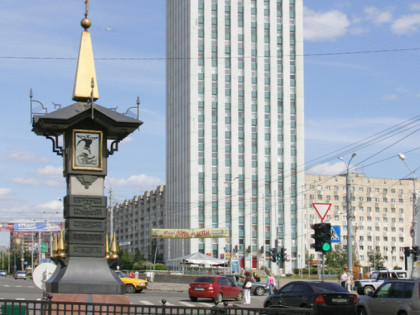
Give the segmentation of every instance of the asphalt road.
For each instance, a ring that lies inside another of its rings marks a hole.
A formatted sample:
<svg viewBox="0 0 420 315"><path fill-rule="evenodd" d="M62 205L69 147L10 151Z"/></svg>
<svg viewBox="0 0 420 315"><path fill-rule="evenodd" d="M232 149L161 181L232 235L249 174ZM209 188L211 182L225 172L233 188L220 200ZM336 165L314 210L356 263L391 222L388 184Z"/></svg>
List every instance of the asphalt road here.
<svg viewBox="0 0 420 315"><path fill-rule="evenodd" d="M211 307L215 305L211 300L200 299L196 302L192 302L189 298L187 290L187 286L179 286L178 290L173 289L174 284L154 283L150 289L144 290L140 293L128 294L129 297L132 304L149 305L161 305L164 298L167 306L180 306ZM42 290L36 287L32 280L17 280L10 276L5 277L0 277L0 300L8 299L17 300L41 300L43 292ZM267 295L262 296L251 296L251 303L250 307L262 307L263 302ZM240 306L243 304L237 301L227 301L230 305L234 304Z"/></svg>

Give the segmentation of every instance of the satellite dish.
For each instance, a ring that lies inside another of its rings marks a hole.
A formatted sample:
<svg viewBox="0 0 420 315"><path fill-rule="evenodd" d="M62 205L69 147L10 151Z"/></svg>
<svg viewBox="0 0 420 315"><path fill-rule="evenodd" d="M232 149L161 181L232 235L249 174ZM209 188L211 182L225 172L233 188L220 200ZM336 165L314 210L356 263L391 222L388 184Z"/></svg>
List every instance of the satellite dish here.
<svg viewBox="0 0 420 315"><path fill-rule="evenodd" d="M43 263L38 266L38 268L37 266L33 272L33 281L36 286L41 289L44 290L46 289L46 282L52 275L55 271L57 266L55 264L51 263Z"/></svg>

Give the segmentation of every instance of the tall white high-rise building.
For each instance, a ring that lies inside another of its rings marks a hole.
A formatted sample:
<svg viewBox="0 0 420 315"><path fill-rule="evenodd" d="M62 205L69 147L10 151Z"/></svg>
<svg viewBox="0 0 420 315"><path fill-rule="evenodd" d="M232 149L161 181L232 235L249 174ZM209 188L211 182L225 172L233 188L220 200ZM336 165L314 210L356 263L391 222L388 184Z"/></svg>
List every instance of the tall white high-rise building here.
<svg viewBox="0 0 420 315"><path fill-rule="evenodd" d="M303 41L303 0L166 0L167 16L167 105L167 189L166 194L167 228L202 228L229 227L232 234L230 239L199 239L171 240L166 242L166 260L199 251L219 258L225 254L242 260L245 267L258 267L262 264L270 265L264 254L275 246L284 247L290 259L285 266L285 272L303 265L305 240L303 223L304 157Z"/></svg>

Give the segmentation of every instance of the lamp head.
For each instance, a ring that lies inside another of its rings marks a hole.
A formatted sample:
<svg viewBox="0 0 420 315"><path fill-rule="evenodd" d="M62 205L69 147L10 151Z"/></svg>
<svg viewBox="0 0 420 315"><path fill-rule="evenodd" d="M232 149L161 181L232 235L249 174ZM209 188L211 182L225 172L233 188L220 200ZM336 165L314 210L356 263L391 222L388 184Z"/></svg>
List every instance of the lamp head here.
<svg viewBox="0 0 420 315"><path fill-rule="evenodd" d="M406 158L404 154L403 153L399 153L398 156L402 161L405 161Z"/></svg>

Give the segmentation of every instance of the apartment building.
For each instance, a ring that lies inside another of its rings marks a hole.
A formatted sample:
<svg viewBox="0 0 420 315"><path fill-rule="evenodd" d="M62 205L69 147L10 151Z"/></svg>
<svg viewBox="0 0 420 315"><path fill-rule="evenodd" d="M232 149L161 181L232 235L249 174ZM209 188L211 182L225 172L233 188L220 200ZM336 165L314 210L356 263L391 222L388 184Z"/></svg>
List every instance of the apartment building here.
<svg viewBox="0 0 420 315"><path fill-rule="evenodd" d="M177 258L190 253L201 252L219 258L229 253L249 265L277 244L286 248L290 256L285 272L302 264L304 255L303 204L302 198L304 185L303 74L303 0L166 0L167 15L167 102L166 121L167 129L166 228L207 228L228 227L232 233L230 239L176 239L165 242L167 259Z"/></svg>
<svg viewBox="0 0 420 315"><path fill-rule="evenodd" d="M378 250L384 259L384 265L388 268L400 267L404 269L404 246L412 246L412 238L410 234L413 218L413 179L395 179L369 178L362 174L349 174L350 180L350 192L354 256L362 266L370 266L369 254ZM305 175L305 202L306 220L305 224L306 236L305 244L308 251L315 256L319 255L309 246L314 241L311 237L312 231L310 225L321 221L312 203L330 203L331 207L324 221L329 223L333 226L339 227L341 236L340 243L333 243L333 245L341 245L347 249L346 175L335 176Z"/></svg>
<svg viewBox="0 0 420 315"><path fill-rule="evenodd" d="M149 261L154 261L155 254L163 258L164 245L163 240L151 238L151 228L164 228L165 206L165 186L158 186L155 190L147 191L142 195L136 195L131 199L117 204L111 208L113 220L113 224L108 224L108 229L112 226L116 236L117 242L120 248L129 252L133 257L137 250ZM110 215L109 220L112 220Z"/></svg>

